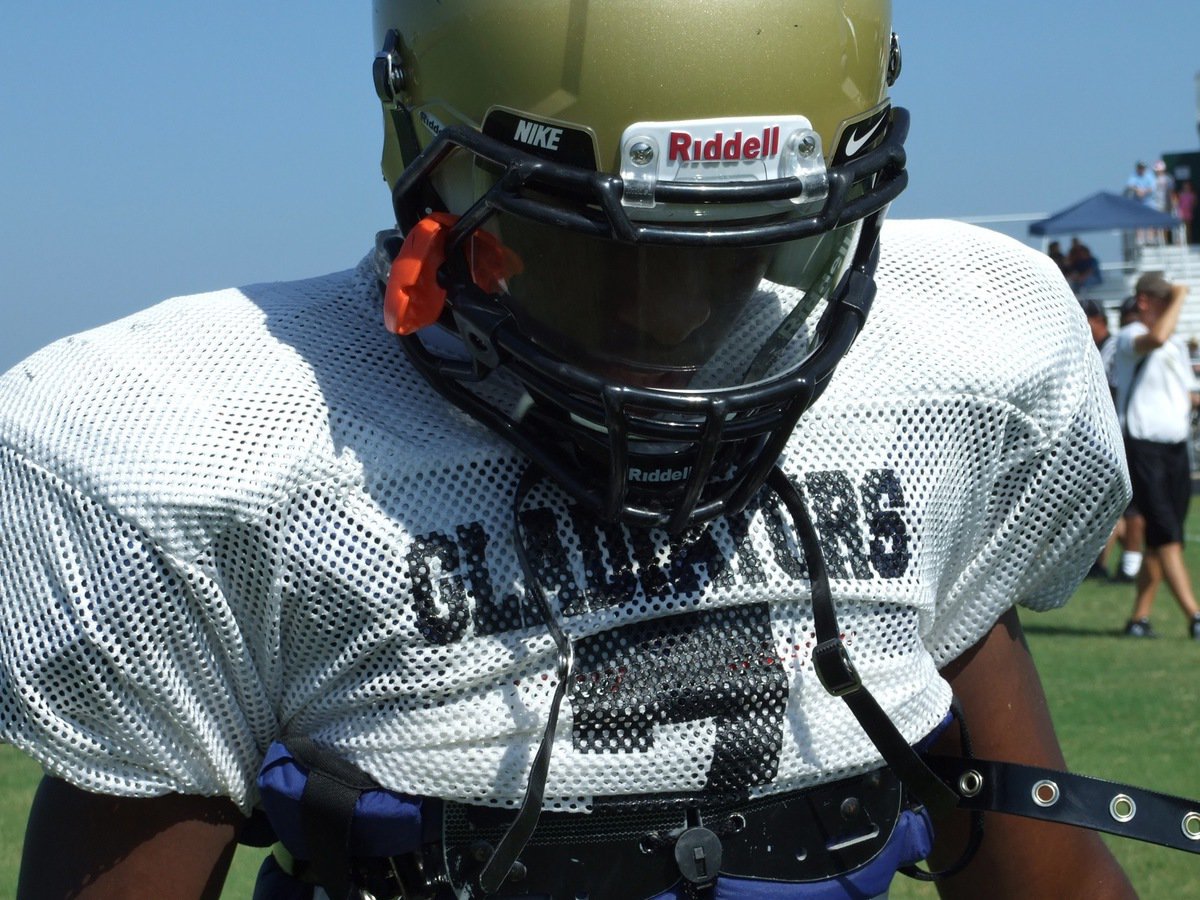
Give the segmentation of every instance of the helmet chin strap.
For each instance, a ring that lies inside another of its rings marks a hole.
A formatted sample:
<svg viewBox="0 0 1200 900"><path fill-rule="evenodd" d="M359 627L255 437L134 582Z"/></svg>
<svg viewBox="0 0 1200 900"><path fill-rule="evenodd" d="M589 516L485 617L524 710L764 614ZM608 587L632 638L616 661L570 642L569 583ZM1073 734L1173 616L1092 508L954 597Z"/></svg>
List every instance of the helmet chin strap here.
<svg viewBox="0 0 1200 900"><path fill-rule="evenodd" d="M543 477L537 466L531 464L525 470L517 487L513 503L513 541L522 572L526 592L532 595L557 651L556 668L556 683L544 731L528 775L525 794L516 816L498 843L479 875L477 887L483 896L489 896L500 888L532 834L540 816L560 708L571 676L574 656L571 640L559 624L540 580L530 563L520 526L519 514L524 500L535 483Z"/></svg>
<svg viewBox="0 0 1200 900"><path fill-rule="evenodd" d="M780 498L792 517L805 555L811 586L814 628L817 641L811 657L818 679L828 693L844 701L885 761L918 800L937 814L957 806L958 796L939 779L907 741L864 685L842 640L830 589L828 576L815 529L797 489L776 465L766 482Z"/></svg>

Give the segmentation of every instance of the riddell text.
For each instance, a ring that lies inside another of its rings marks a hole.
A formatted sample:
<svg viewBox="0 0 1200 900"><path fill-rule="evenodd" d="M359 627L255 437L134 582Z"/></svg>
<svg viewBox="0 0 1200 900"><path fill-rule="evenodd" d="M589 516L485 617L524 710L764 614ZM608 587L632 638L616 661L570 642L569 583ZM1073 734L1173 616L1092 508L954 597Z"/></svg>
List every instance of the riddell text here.
<svg viewBox="0 0 1200 900"><path fill-rule="evenodd" d="M745 137L740 129L727 139L723 131L718 131L708 140L698 139L688 132L672 131L669 136L668 161L699 162L748 160L774 157L779 153L780 125L763 129L762 136Z"/></svg>

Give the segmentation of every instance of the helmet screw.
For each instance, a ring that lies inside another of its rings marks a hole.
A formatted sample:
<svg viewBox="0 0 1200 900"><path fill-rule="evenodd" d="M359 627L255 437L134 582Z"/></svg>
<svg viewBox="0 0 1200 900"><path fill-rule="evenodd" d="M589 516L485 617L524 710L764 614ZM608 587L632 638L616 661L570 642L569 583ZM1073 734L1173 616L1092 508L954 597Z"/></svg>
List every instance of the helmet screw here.
<svg viewBox="0 0 1200 900"><path fill-rule="evenodd" d="M399 33L393 29L387 33L383 47L374 59L372 73L377 95L383 103L395 103L404 90L406 82L399 46Z"/></svg>
<svg viewBox="0 0 1200 900"><path fill-rule="evenodd" d="M891 37L886 75L886 82L889 87L893 85L898 78L902 68L902 56L898 35L893 32Z"/></svg>
<svg viewBox="0 0 1200 900"><path fill-rule="evenodd" d="M815 152L818 144L812 134L805 134L798 139L796 146L797 152L802 156L812 156Z"/></svg>
<svg viewBox="0 0 1200 900"><path fill-rule="evenodd" d="M652 145L644 141L640 141L630 146L629 151L629 157L633 163L640 166L649 164L654 159L655 153Z"/></svg>

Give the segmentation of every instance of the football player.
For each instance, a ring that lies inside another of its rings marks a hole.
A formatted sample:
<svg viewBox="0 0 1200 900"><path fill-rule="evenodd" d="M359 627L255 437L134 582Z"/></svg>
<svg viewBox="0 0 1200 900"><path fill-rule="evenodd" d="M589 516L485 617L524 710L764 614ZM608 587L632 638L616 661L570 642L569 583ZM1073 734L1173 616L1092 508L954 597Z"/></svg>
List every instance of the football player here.
<svg viewBox="0 0 1200 900"><path fill-rule="evenodd" d="M1044 256L986 231L944 222L883 222L904 181L908 115L888 98L902 64L887 0L630 3L375 0L375 78L384 120L383 168L398 218L357 268L316 279L177 299L42 350L0 380L0 734L46 767L25 838L21 897L216 897L235 842L261 807L282 845L265 867L259 895L317 882L339 897L862 897L883 895L896 871L929 857L945 896L1131 897L1128 881L1093 831L954 809L990 792L990 769L940 776L927 751L1064 768L1046 704L1014 608L1052 609L1068 599L1126 503L1128 487L1107 387L1076 301ZM1059 787L1034 788L1036 804L1053 808ZM382 828L390 849L363 850Z"/></svg>

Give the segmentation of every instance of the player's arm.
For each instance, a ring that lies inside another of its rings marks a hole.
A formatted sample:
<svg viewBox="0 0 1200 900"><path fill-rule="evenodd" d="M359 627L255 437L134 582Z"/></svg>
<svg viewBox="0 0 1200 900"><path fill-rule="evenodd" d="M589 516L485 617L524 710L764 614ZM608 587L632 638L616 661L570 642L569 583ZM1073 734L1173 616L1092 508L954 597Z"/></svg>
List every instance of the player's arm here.
<svg viewBox="0 0 1200 900"><path fill-rule="evenodd" d="M1137 897L1129 881L1097 833L1084 829L999 814L986 814L984 840L967 869L939 885L941 897L978 899L1015 897L1100 900ZM976 756L1065 770L1065 762L1052 724L1045 696L1015 610L1009 610L980 642L943 669L963 709ZM938 835L930 865L941 869L957 859L968 832L968 815L957 812L935 823ZM957 729L951 726L933 752L959 754Z"/></svg>
<svg viewBox="0 0 1200 900"><path fill-rule="evenodd" d="M85 792L61 780L45 777L37 790L27 827L18 890L18 900L61 900L66 897L93 900L201 900L218 898L235 848L238 830L244 819L229 799L176 795L144 799L124 798Z"/></svg>

